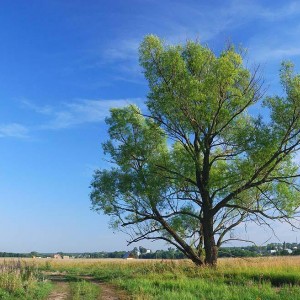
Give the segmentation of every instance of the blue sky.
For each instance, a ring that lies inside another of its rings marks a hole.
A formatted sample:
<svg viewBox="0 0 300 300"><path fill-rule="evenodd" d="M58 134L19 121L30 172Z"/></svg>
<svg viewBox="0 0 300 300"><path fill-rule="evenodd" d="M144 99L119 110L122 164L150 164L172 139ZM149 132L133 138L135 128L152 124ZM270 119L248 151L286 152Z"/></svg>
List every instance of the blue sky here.
<svg viewBox="0 0 300 300"><path fill-rule="evenodd" d="M217 52L229 41L242 45L248 49L248 65L260 64L269 94L282 93L278 83L278 70L283 59L293 60L296 70L300 70L300 1L175 1L159 0L69 1L58 0L44 1L9 1L3 0L0 4L0 189L1 216L0 221L0 251L26 252L31 251L94 251L126 249L126 236L119 233L113 234L108 227L108 218L90 211L89 186L94 168L106 167L100 145L107 137L104 119L108 114L109 108L134 103L142 105L147 93L147 85L138 66L137 47L146 34L154 33L171 43L175 43L197 38ZM250 225L248 232L249 237L261 244L271 235ZM293 242L298 234L292 232L282 225L276 225L279 239ZM157 249L163 245L147 243L150 248Z"/></svg>

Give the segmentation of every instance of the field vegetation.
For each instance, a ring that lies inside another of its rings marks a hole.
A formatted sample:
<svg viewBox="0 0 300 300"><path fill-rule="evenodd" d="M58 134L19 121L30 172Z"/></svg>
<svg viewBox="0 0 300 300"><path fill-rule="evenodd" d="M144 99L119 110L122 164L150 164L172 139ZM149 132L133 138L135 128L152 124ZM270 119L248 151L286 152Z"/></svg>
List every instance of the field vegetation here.
<svg viewBox="0 0 300 300"><path fill-rule="evenodd" d="M51 289L51 285L43 276L39 271L38 267L34 263L17 260L11 261L2 260L0 264L0 299L5 300L24 300L45 299Z"/></svg>
<svg viewBox="0 0 300 300"><path fill-rule="evenodd" d="M228 258L220 259L217 267L213 269L206 267L199 268L187 260L132 260L128 261L119 259L81 259L67 260L25 259L20 262L15 260L13 264L4 261L0 262L1 266L0 285L0 299L10 300L15 299L47 299L51 286L50 282L51 278L50 274L61 274L67 279L70 291L71 299L101 299L100 290L96 283L101 282L109 284L122 293L124 299L146 300L151 299L210 300L214 299L227 300L275 300L279 299L292 300L300 299L300 256L288 257L267 257L242 259L234 258ZM83 278L91 278L90 282L81 279Z"/></svg>
<svg viewBox="0 0 300 300"><path fill-rule="evenodd" d="M71 282L70 286L71 288L71 294L72 300L96 300L99 294L99 289L95 284L88 282L84 280L80 280L76 282Z"/></svg>
<svg viewBox="0 0 300 300"><path fill-rule="evenodd" d="M163 261L149 260L134 260L130 261L118 260L84 260L52 261L44 265L41 263L40 267L49 269L53 271L65 272L71 276L91 276L97 280L109 282L121 289L126 291L130 299L176 299L185 300L200 299L207 300L211 299L229 300L264 299L268 300L277 299L295 300L300 299L300 257L265 257L263 258L239 259L220 259L218 266L214 269L206 267L200 268L186 260L167 260Z"/></svg>

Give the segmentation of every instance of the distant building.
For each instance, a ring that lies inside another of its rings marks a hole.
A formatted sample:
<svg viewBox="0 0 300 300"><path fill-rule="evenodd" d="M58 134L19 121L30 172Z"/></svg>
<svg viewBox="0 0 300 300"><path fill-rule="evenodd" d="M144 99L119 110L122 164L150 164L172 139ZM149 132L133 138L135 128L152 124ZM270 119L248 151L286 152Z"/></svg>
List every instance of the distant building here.
<svg viewBox="0 0 300 300"><path fill-rule="evenodd" d="M269 250L270 255L271 254L273 254L277 253L277 250Z"/></svg>
<svg viewBox="0 0 300 300"><path fill-rule="evenodd" d="M70 256L65 255L64 254L63 259L70 259Z"/></svg>
<svg viewBox="0 0 300 300"><path fill-rule="evenodd" d="M56 259L62 259L62 256L59 254L54 254L53 258Z"/></svg>

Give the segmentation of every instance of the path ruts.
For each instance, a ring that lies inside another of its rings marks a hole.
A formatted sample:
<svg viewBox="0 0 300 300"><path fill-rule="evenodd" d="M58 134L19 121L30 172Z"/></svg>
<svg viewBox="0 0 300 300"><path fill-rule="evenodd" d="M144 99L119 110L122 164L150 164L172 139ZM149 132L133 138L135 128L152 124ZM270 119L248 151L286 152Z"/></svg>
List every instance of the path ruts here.
<svg viewBox="0 0 300 300"><path fill-rule="evenodd" d="M70 292L70 288L69 284L71 280L63 274L53 273L47 276L49 280L53 283L54 287L53 291L50 294L46 300L72 300ZM76 276L75 280L83 280L88 281L99 286L101 291L99 296L96 300L128 300L129 298L124 294L119 291L112 285L108 283L99 281L90 276Z"/></svg>

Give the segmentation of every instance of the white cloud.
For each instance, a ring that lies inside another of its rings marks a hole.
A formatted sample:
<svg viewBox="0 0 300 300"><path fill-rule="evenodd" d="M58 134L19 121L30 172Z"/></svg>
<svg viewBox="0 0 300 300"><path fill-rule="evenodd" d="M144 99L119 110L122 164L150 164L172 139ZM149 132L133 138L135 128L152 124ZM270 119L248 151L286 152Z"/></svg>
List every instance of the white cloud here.
<svg viewBox="0 0 300 300"><path fill-rule="evenodd" d="M257 6L257 8L258 16L265 19L265 20L274 21L278 21L284 19L288 17L295 16L300 14L300 5L299 1L293 1L289 3L285 2L280 8L271 10L270 7L266 8Z"/></svg>
<svg viewBox="0 0 300 300"><path fill-rule="evenodd" d="M278 58L283 59L287 59L294 56L299 56L300 54L300 47L291 46L291 47L286 46L286 47L276 49L273 51L269 52L269 53L268 57L271 58L277 59Z"/></svg>
<svg viewBox="0 0 300 300"><path fill-rule="evenodd" d="M286 26L283 24L280 26L276 26L273 30L269 30L261 32L259 32L254 36L250 38L248 42L249 52L251 56L255 60L259 62L277 61L279 62L284 59L289 59L297 57L300 55L300 46L298 37L300 33L300 26L297 22L291 29L290 26Z"/></svg>
<svg viewBox="0 0 300 300"><path fill-rule="evenodd" d="M118 46L114 45L107 48L102 53L105 58L107 63L113 62L116 60L127 60L136 59L139 45L139 41L137 40L124 40L118 44Z"/></svg>
<svg viewBox="0 0 300 300"><path fill-rule="evenodd" d="M112 76L112 80L119 81L128 81L133 82L139 84L143 83L143 77L141 69L139 65L138 58L138 51L140 40L136 38L127 38L125 39L114 40L101 51L100 52L98 67L101 65L109 65L117 75Z"/></svg>
<svg viewBox="0 0 300 300"><path fill-rule="evenodd" d="M300 12L300 1L278 1L273 6L258 0L230 0L218 5L203 1L191 1L169 0L162 1L154 0L152 9L138 12L130 16L118 31L108 39L98 38L92 39L87 47L83 47L80 57L73 65L68 67L69 71L75 72L79 69L100 69L104 68L108 70L106 77L102 79L101 85L113 85L117 81L125 81L138 84L145 83L138 61L138 47L144 35L152 33L156 34L172 43L184 42L188 39L198 38L201 42L208 42L212 44L225 43L232 37L237 37L237 28L242 30L248 25L256 29L255 22L267 24L267 26L258 26L257 31L250 34L261 36L260 43L264 44L268 32L260 32L260 30L277 31L276 26L285 27L286 21L299 16ZM272 53L273 56L281 56L281 51ZM249 36L244 35L243 43L248 40ZM288 44L282 51L286 52L290 48ZM89 83L90 86L95 86L95 83ZM288 30L295 30L289 26Z"/></svg>
<svg viewBox="0 0 300 300"><path fill-rule="evenodd" d="M81 100L76 102L64 104L62 110L54 111L53 118L49 123L45 125L45 128L56 129L72 127L72 126L85 123L98 122L103 121L108 114L111 107L121 107L130 103L125 100L112 100L108 101L94 100Z"/></svg>
<svg viewBox="0 0 300 300"><path fill-rule="evenodd" d="M229 38L228 33L251 21L260 20L268 22L277 21L300 14L300 3L294 1L289 3L285 3L277 8L271 8L263 5L257 1L246 1L230 0L226 5L218 6L213 6L197 2L193 4L174 0L157 3L157 11L159 11L157 18L150 18L147 14L134 16L138 24L142 18L151 32L145 32L143 29L135 28L131 32L110 41L110 44L103 47L97 55L101 54L99 58L101 62L97 67L104 64L108 64L118 71L119 76L113 79L122 80L122 78L132 78L140 80L142 76L141 69L138 64L138 48L143 36L150 33L154 33L158 35L169 43L183 43L188 39L198 39L202 42L214 41L212 40L221 34L225 42ZM281 55L280 51L272 54L275 56ZM127 76L120 75L125 73Z"/></svg>
<svg viewBox="0 0 300 300"><path fill-rule="evenodd" d="M54 130L70 128L90 123L94 123L103 122L104 120L109 114L111 108L119 107L123 107L130 104L137 104L142 108L144 99L140 98L134 98L132 99L97 100L82 99L62 104L57 106L43 105L39 106L34 103L27 100L22 100L21 102L24 109L29 109L42 117L40 123L31 126L30 128L19 123L0 124L0 138L10 137L19 138L28 138L30 132L44 130Z"/></svg>
<svg viewBox="0 0 300 300"><path fill-rule="evenodd" d="M171 43L183 42L187 39L192 38L199 38L201 42L212 40L220 33L226 33L227 30L232 30L248 22L258 20L262 20L266 22L277 22L285 20L288 18L300 15L300 1L285 1L276 7L263 4L259 1L247 0L243 1L237 0L232 0L223 5L217 5L213 6L202 2L195 2L192 4L188 2L170 0L156 3L158 14L156 18L149 18L148 14L135 16L137 23L142 19L147 22L148 26L152 32L143 32L143 29L136 28L131 35L126 32L126 36L120 37L114 40L112 45L102 51L102 54L108 64L114 61L135 59L137 55L137 50L142 37L146 34L153 33L157 34Z"/></svg>
<svg viewBox="0 0 300 300"><path fill-rule="evenodd" d="M109 114L110 108L117 107L122 107L131 104L136 103L140 103L144 100L140 98L135 98L133 99L127 99L105 100L93 100L83 99L67 103L63 103L60 107L55 107L45 106L48 108L46 110L30 102L27 106L29 108L40 114L47 115L48 119L42 124L38 126L38 130L55 129L59 129L68 128L80 125L87 123L91 123L102 122Z"/></svg>
<svg viewBox="0 0 300 300"><path fill-rule="evenodd" d="M49 105L42 106L38 106L31 102L26 99L22 99L21 101L21 105L22 103L23 107L28 108L38 113L48 115L52 113L52 107Z"/></svg>
<svg viewBox="0 0 300 300"><path fill-rule="evenodd" d="M252 58L256 61L264 63L266 62L273 61L277 61L279 64L283 59L284 60L289 60L292 58L300 56L300 47L296 45L292 45L293 41L287 44L283 44L282 41L273 41L273 42L262 44L259 42L255 43L250 46L251 51L253 49L250 54ZM278 68L279 70L279 65L278 63Z"/></svg>
<svg viewBox="0 0 300 300"><path fill-rule="evenodd" d="M248 0L244 1L236 0L232 0L223 9L217 6L211 11L218 17L221 22L223 17L231 18L233 24L235 20L239 20L238 25L241 22L246 22L252 20L260 19L266 22L276 22L280 21L285 20L289 17L296 16L300 14L300 5L299 1L284 1L280 6L271 5L263 4L259 1Z"/></svg>
<svg viewBox="0 0 300 300"><path fill-rule="evenodd" d="M8 124L4 124L0 125L0 138L8 137L21 138L27 138L28 136L29 131L28 128L20 124L16 123L12 123Z"/></svg>

